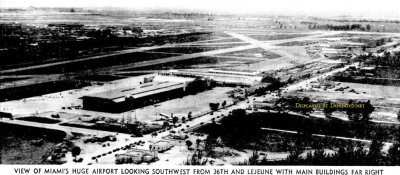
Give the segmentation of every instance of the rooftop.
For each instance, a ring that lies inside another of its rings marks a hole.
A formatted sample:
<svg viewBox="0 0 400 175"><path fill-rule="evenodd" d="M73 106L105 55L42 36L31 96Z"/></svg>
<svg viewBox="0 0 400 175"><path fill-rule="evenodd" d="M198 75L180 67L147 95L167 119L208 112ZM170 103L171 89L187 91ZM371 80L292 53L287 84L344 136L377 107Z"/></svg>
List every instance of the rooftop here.
<svg viewBox="0 0 400 175"><path fill-rule="evenodd" d="M184 82L173 82L165 81L163 82L154 82L146 83L130 87L116 89L112 89L110 90L92 94L84 97L91 97L107 99L112 100L116 102L120 102L125 100L126 97L137 98L160 93L180 88L184 88L185 84Z"/></svg>

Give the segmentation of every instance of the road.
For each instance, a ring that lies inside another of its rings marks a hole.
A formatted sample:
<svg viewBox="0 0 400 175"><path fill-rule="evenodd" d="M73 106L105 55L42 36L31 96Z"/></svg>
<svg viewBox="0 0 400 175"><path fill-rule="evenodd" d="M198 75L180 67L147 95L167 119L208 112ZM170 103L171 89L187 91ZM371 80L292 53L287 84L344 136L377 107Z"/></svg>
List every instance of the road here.
<svg viewBox="0 0 400 175"><path fill-rule="evenodd" d="M0 119L0 122L3 123L18 125L34 127L39 128L43 128L47 129L63 131L67 133L71 133L71 132L84 134L89 135L102 135L104 136L109 135L113 135L117 134L115 132L111 132L100 130L96 130L80 128L75 127L63 126L56 124L49 124L34 122L19 120ZM124 135L128 135L126 134L121 134Z"/></svg>

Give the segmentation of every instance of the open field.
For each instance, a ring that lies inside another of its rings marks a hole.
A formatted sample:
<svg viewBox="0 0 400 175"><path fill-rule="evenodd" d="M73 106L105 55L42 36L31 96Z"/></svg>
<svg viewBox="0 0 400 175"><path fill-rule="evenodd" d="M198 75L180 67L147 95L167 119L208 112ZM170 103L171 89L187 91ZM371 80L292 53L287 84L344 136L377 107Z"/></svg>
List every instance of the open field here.
<svg viewBox="0 0 400 175"><path fill-rule="evenodd" d="M2 123L0 124L2 133L1 142L1 164L43 164L43 156L47 154L56 144L62 141L62 139L66 134L58 131L53 131L49 132L50 130L19 126L11 125ZM44 144L39 146L32 144L32 141L38 140L43 138Z"/></svg>

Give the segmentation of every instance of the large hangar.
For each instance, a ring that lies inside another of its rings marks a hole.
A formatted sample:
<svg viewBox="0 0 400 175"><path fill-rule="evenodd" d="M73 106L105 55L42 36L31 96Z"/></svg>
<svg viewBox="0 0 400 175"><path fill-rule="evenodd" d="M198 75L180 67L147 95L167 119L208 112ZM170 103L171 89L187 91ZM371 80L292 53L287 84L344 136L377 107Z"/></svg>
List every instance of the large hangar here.
<svg viewBox="0 0 400 175"><path fill-rule="evenodd" d="M83 109L97 111L116 113L127 111L132 109L141 107L154 102L166 100L184 95L186 90L187 82L175 82L165 81L163 82L156 82L144 83L136 86L117 89L113 89L97 93L82 97L83 103Z"/></svg>

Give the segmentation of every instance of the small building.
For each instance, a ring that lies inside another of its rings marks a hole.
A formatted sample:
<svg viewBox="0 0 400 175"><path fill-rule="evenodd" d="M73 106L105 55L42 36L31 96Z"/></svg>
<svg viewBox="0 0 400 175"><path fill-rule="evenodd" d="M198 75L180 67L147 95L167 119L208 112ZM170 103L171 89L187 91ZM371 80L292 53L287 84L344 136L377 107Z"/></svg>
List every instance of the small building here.
<svg viewBox="0 0 400 175"><path fill-rule="evenodd" d="M173 147L172 144L171 144L167 141L157 141L159 142L155 142L155 143L150 145L150 150L152 151L163 152L168 150L172 148Z"/></svg>
<svg viewBox="0 0 400 175"><path fill-rule="evenodd" d="M262 102L258 101L254 101L253 104L253 108L256 109L272 109L276 107L276 105L272 103Z"/></svg>
<svg viewBox="0 0 400 175"><path fill-rule="evenodd" d="M117 164L128 164L130 163L139 164L143 162L147 162L148 163L154 161L158 158L158 154L156 152L152 152L143 150L135 150L137 151L132 151L122 154L116 154L115 157L116 157L115 162Z"/></svg>
<svg viewBox="0 0 400 175"><path fill-rule="evenodd" d="M360 68L360 72L365 73L374 73L376 68L372 66L368 67L364 67Z"/></svg>
<svg viewBox="0 0 400 175"><path fill-rule="evenodd" d="M186 77L205 78L209 80L211 80L219 84L221 84L229 86L252 86L261 82L262 77L259 72L238 71L220 70L214 69L210 69L208 70L171 70L159 73L160 75L175 76Z"/></svg>
<svg viewBox="0 0 400 175"><path fill-rule="evenodd" d="M186 134L176 133L174 134L172 134L170 135L172 139L183 140L185 140L188 136Z"/></svg>

